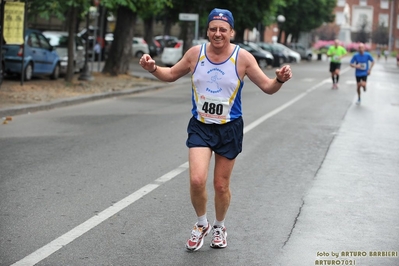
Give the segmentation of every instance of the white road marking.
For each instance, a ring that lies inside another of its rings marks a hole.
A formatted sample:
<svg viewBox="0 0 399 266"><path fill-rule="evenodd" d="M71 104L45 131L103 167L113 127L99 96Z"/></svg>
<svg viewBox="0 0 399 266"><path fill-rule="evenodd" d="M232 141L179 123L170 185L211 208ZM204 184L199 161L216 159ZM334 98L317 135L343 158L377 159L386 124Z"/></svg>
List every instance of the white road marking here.
<svg viewBox="0 0 399 266"><path fill-rule="evenodd" d="M186 162L181 165L150 183L136 191L94 216L72 229L68 232L54 240L13 264L10 266L32 266L36 264L49 256L103 222L132 204L144 196L148 194L163 184L171 180L178 175L188 169L188 162ZM268 119L282 111L301 99L311 92L322 86L326 83L330 82L330 79L325 79L296 97L290 101L266 114L253 122L244 128L244 134L253 129ZM346 72L349 68L349 67L341 71L341 73Z"/></svg>

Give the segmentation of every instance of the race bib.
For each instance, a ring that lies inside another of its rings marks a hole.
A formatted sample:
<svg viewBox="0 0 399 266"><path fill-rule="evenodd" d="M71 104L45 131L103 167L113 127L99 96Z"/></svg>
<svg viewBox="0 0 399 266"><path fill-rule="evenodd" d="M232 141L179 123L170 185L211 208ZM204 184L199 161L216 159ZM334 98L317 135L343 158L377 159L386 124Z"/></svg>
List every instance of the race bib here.
<svg viewBox="0 0 399 266"><path fill-rule="evenodd" d="M333 58L335 61L339 61L340 57L339 59L339 56L335 55L334 57L333 55Z"/></svg>
<svg viewBox="0 0 399 266"><path fill-rule="evenodd" d="M211 118L221 120L225 120L227 117L229 110L229 99L227 98L214 97L203 95L198 95L197 111L199 115L205 118Z"/></svg>
<svg viewBox="0 0 399 266"><path fill-rule="evenodd" d="M359 64L360 66L361 71L362 70L366 70L367 68L367 64L365 63L361 63Z"/></svg>

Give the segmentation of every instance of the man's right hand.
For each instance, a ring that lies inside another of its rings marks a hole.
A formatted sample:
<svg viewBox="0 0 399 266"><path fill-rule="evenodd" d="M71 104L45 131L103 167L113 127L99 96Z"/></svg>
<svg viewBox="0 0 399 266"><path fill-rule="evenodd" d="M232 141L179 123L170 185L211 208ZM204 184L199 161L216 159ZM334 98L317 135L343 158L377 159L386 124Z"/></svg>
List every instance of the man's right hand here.
<svg viewBox="0 0 399 266"><path fill-rule="evenodd" d="M155 69L155 62L149 54L145 54L140 58L139 63L142 67L144 69L151 72L152 71Z"/></svg>

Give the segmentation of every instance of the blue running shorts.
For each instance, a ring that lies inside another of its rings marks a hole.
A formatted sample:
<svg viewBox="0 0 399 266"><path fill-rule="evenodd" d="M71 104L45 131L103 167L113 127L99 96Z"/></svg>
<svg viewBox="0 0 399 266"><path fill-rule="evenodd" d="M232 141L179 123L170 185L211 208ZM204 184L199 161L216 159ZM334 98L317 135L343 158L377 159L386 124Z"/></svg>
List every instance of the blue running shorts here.
<svg viewBox="0 0 399 266"><path fill-rule="evenodd" d="M231 160L236 158L242 150L243 134L243 129L244 125L242 117L240 117L232 121L225 124L206 124L199 121L196 118L192 117L189 122L187 129L188 137L186 143L187 147L191 148L196 147L209 147L213 151L218 154Z"/></svg>

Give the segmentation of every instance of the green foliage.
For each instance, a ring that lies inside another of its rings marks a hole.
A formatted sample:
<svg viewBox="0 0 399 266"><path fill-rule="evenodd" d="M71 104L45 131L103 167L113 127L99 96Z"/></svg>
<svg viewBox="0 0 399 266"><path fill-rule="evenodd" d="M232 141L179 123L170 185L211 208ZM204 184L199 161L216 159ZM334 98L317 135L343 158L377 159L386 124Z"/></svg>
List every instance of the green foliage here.
<svg viewBox="0 0 399 266"><path fill-rule="evenodd" d="M336 5L336 0L291 0L286 2L286 6L279 11L285 16L286 20L284 24L283 23L282 28L287 34L291 34L295 37L293 38L298 37L300 32L310 31L319 27L325 22L333 22L334 18L333 11Z"/></svg>
<svg viewBox="0 0 399 266"><path fill-rule="evenodd" d="M65 13L66 15L70 7L76 7L83 11L80 15L81 18L83 18L89 9L89 7L93 5L93 0L23 0L20 2L26 2L28 5L28 16L32 18L39 16L43 18L48 19L52 16L56 16L59 20L65 20L66 18ZM139 10L149 14L158 12L166 5L170 5L172 0L101 0L101 5L105 7L111 11L116 11L119 6L123 6L128 8L134 12L136 12Z"/></svg>

